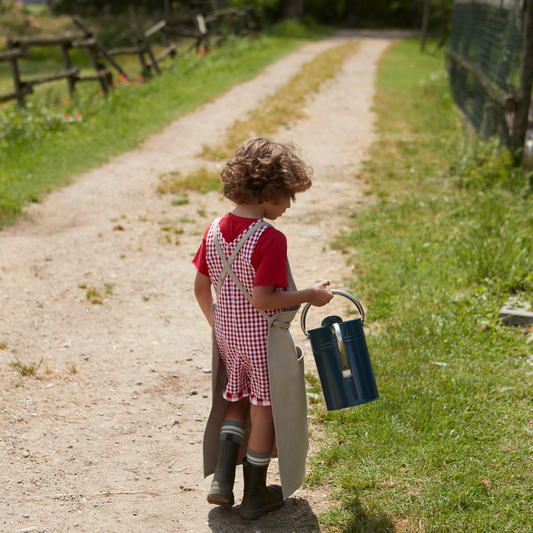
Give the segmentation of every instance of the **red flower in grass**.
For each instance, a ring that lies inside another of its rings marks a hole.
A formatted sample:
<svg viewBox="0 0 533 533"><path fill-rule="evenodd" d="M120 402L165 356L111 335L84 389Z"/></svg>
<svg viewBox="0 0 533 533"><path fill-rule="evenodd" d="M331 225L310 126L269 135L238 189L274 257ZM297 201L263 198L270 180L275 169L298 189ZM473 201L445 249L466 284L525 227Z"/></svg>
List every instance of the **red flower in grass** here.
<svg viewBox="0 0 533 533"><path fill-rule="evenodd" d="M91 109L89 109L88 112L88 114L93 114L93 110Z"/></svg>
<svg viewBox="0 0 533 533"><path fill-rule="evenodd" d="M70 113L65 113L64 115L64 119L67 120L69 120L71 117Z"/></svg>
<svg viewBox="0 0 533 533"><path fill-rule="evenodd" d="M142 82L143 82L145 81L145 77L139 75L136 77L137 81Z"/></svg>
<svg viewBox="0 0 533 533"><path fill-rule="evenodd" d="M105 94L103 90L100 90L98 94L99 94L99 96L103 97Z"/></svg>
<svg viewBox="0 0 533 533"><path fill-rule="evenodd" d="M83 119L82 118L82 114L79 112L78 111L75 115L75 118L79 120Z"/></svg>
<svg viewBox="0 0 533 533"><path fill-rule="evenodd" d="M201 55L206 55L210 52L209 51L207 48L203 47L199 47L198 49L198 53Z"/></svg>

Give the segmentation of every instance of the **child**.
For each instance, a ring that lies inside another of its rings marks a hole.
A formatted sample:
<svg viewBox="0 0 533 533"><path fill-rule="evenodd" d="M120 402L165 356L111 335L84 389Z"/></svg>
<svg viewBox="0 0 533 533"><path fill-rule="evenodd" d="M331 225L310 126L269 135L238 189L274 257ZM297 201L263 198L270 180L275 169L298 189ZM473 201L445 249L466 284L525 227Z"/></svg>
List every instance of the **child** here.
<svg viewBox="0 0 533 533"><path fill-rule="evenodd" d="M301 485L305 472L305 461L308 445L305 389L302 351L293 345L288 328L300 305L307 302L317 306L326 305L333 296L327 288L329 281L324 281L306 290L296 291L287 261L287 244L285 236L262 219L276 220L287 210L297 194L311 187L311 169L298 157L292 144L275 142L261 138L252 138L241 145L222 170L223 194L235 203L235 209L209 226L193 262L198 270L194 286L196 298L213 331L213 403L204 437L204 475L215 474L207 499L211 503L230 507L234 504L233 488L236 464L242 459L244 479L244 493L239 515L246 519L255 519L283 505L285 499ZM266 486L266 473L275 444L279 460L281 486ZM213 303L212 285L217 293L216 307Z"/></svg>

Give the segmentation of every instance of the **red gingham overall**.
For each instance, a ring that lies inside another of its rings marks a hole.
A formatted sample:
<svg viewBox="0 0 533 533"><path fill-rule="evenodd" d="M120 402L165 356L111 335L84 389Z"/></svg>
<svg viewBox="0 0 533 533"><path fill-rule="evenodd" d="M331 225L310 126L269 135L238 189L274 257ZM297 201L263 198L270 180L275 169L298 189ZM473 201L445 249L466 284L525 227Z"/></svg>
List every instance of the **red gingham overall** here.
<svg viewBox="0 0 533 533"><path fill-rule="evenodd" d="M268 323L264 313L271 317L282 309L262 311L255 309L230 276L226 275L218 292L214 322L215 335L221 357L226 366L227 383L222 396L233 403L248 395L251 403L261 406L271 405L270 388L267 363L267 351ZM226 242L218 226L220 219L216 219L210 226L206 241L206 257L209 276L214 287L218 286L220 276L224 268L224 263L216 248L213 235L215 231L225 257L229 259L241 240L252 227L262 221L258 220L232 242ZM231 269L250 296L252 294L255 272L251 262L252 254L262 234L269 227L268 223L254 232L244 243L231 264Z"/></svg>

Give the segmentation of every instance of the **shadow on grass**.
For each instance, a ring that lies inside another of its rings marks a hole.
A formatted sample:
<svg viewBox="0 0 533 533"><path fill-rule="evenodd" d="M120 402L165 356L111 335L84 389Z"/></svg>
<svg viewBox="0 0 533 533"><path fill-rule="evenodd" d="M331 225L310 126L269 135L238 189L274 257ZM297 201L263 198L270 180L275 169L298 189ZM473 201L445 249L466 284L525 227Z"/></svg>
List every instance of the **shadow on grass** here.
<svg viewBox="0 0 533 533"><path fill-rule="evenodd" d="M268 513L257 520L244 520L239 517L239 504L230 509L215 506L208 514L208 526L213 533L254 533L258 531L272 533L300 532L315 533L334 530L346 533L390 533L398 531L391 517L382 512L365 509L360 501L356 497L343 503L338 507L322 515L320 522L307 500L302 498L289 498L282 508Z"/></svg>
<svg viewBox="0 0 533 533"><path fill-rule="evenodd" d="M377 510L365 509L362 503L356 497L352 497L333 510L324 515L321 521L327 526L340 527L337 525L342 524L340 531L347 533L389 533L397 531L392 517L384 513Z"/></svg>

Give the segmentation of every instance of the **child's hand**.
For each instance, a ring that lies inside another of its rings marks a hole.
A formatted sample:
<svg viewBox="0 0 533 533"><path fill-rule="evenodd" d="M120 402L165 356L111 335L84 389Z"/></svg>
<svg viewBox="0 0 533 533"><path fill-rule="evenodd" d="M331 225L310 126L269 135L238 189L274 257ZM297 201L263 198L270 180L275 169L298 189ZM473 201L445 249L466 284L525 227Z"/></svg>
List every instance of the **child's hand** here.
<svg viewBox="0 0 533 533"><path fill-rule="evenodd" d="M330 302L333 297L333 294L325 288L330 285L330 280L325 280L316 285L312 289L312 295L308 302L313 305L319 307L323 306Z"/></svg>

